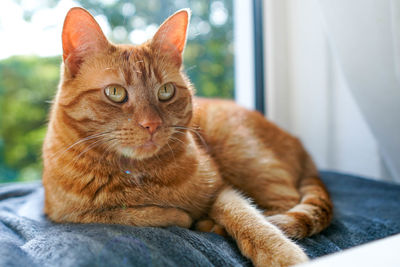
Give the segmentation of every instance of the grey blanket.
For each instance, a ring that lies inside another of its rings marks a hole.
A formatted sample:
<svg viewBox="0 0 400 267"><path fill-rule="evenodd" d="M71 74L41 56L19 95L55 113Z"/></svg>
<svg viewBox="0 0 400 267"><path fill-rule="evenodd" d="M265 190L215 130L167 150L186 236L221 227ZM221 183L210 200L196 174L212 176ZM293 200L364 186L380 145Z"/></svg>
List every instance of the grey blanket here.
<svg viewBox="0 0 400 267"><path fill-rule="evenodd" d="M55 224L47 220L42 213L43 203L43 188L39 182L28 184L11 184L0 187L0 266L166 266L251 266L250 262L241 255L233 240L210 233L202 233L177 227L159 228L93 224ZM400 186L325 171L322 175L334 201L335 213L331 226L321 233L298 242L312 258L331 253L400 232Z"/></svg>

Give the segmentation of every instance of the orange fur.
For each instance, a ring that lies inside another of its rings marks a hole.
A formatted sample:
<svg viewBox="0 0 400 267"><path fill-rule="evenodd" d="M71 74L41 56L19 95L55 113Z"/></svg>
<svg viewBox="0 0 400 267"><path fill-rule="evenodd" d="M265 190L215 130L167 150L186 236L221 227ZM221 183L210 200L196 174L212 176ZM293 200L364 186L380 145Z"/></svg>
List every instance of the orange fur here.
<svg viewBox="0 0 400 267"><path fill-rule="evenodd" d="M44 167L43 182L45 189L45 211L49 218L57 222L89 223L94 222L123 224L141 226L161 226L176 225L189 228L196 220L198 229L222 234L226 232L235 238L241 251L258 266L288 266L307 260L305 253L287 237L300 238L319 232L329 224L332 213L332 204L313 163L299 141L269 122L259 113L246 110L229 101L192 98L193 89L181 66L189 15L187 10L179 11L165 22L151 40L139 46L110 44L105 38L99 26L88 12L75 7L68 13L63 30L64 63L59 89L51 110L48 130L43 148ZM118 103L109 100L103 90L111 84L116 84L126 89L127 95L126 101ZM173 83L176 91L171 99L163 102L157 98L158 88L166 83ZM251 205L247 198L253 199L258 208Z"/></svg>

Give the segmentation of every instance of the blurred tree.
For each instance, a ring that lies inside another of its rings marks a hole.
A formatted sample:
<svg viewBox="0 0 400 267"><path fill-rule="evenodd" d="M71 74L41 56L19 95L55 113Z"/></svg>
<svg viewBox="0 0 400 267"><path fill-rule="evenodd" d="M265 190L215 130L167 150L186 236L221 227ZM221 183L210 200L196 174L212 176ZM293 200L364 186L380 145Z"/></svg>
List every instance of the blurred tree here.
<svg viewBox="0 0 400 267"><path fill-rule="evenodd" d="M104 29L109 39L116 43L129 43L138 44L151 37L159 25L169 16L179 9L189 7L192 11L191 23L188 34L188 42L185 50L184 61L187 73L197 90L198 96L232 98L234 90L233 67L233 39L232 0L146 0L109 0L105 1L95 0L76 0L75 2L87 9L99 20L109 25L109 30ZM40 179L41 173L41 147L46 129L46 122L49 103L55 93L59 77L59 69L61 57L44 58L34 57L13 57L0 61L0 182L20 180L29 180ZM46 7L55 7L59 1L53 0L43 0L33 9L26 10L24 16L28 22L36 10ZM24 3L20 0L15 0L16 3Z"/></svg>
<svg viewBox="0 0 400 267"><path fill-rule="evenodd" d="M197 90L197 95L211 97L233 98L233 70L233 26L232 13L233 5L231 0L218 1L180 0L149 0L145 1L119 0L106 1L96 0L77 0L78 3L95 15L107 20L111 28L110 39L117 43L140 43L156 30L159 25L169 16L178 10L184 8L190 8L192 13L187 45L184 56L184 63L188 74Z"/></svg>
<svg viewBox="0 0 400 267"><path fill-rule="evenodd" d="M0 181L21 180L29 180L40 179L41 161L40 157L41 153L41 146L46 129L47 111L49 107L49 101L52 99L56 89L59 77L59 72L60 58L16 57L12 57L0 62L0 120L1 124L0 131L0 170L3 170L0 177Z"/></svg>

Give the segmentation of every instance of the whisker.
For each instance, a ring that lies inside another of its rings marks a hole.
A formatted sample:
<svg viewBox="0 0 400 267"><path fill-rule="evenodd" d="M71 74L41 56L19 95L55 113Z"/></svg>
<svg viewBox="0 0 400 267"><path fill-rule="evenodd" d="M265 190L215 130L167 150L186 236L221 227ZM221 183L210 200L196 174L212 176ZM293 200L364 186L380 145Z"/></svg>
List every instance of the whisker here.
<svg viewBox="0 0 400 267"><path fill-rule="evenodd" d="M64 153L68 151L75 146L82 143L93 139L102 137L106 135L112 131L106 131L108 132L104 132L88 136L81 139L80 139L65 149L66 150L56 152L53 156L54 157L58 156L59 157L63 155ZM59 155L57 154L62 153Z"/></svg>
<svg viewBox="0 0 400 267"><path fill-rule="evenodd" d="M172 138L168 140L167 143L168 146L171 152L174 159L175 165L176 163L176 159L173 151L170 145L169 146L169 141L174 139L172 139Z"/></svg>
<svg viewBox="0 0 400 267"><path fill-rule="evenodd" d="M156 153L155 155L160 163L162 162L161 159L160 159L158 154Z"/></svg>
<svg viewBox="0 0 400 267"><path fill-rule="evenodd" d="M175 129L188 130L196 134L199 139L206 149L206 151L210 151L209 150L208 146L204 139L198 131L199 129L200 131L200 128L194 129L196 128L182 126L173 125L169 126Z"/></svg>
<svg viewBox="0 0 400 267"><path fill-rule="evenodd" d="M73 166L77 163L81 156L83 155L95 147L106 143L110 141L110 139L105 139L107 140L98 140L91 144L83 151L77 156L74 159L70 164Z"/></svg>
<svg viewBox="0 0 400 267"><path fill-rule="evenodd" d="M188 72L197 67L198 66L194 65L193 66L186 68L185 71Z"/></svg>
<svg viewBox="0 0 400 267"><path fill-rule="evenodd" d="M184 145L186 144L181 140L179 138L171 137L170 137L170 140L175 141L177 141Z"/></svg>
<svg viewBox="0 0 400 267"><path fill-rule="evenodd" d="M113 141L117 139L118 138L112 138L107 141L112 143L108 144L108 146L104 151L102 157L99 158L97 162L98 165L102 159L103 160L107 155L108 157L108 155L112 148L116 147L115 146L114 143L116 143L111 141Z"/></svg>

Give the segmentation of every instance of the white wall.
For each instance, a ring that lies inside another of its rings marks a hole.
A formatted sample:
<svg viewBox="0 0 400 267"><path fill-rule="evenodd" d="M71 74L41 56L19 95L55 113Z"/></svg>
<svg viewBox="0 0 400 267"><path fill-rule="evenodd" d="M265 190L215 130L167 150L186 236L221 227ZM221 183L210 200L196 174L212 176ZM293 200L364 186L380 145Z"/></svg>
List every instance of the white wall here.
<svg viewBox="0 0 400 267"><path fill-rule="evenodd" d="M267 116L285 129L301 138L320 168L340 171L380 179L386 179L382 172L381 159L377 143L349 89L348 83L337 56L331 46L326 34L326 30L320 4L318 0L267 0L264 5L265 23L265 45L266 79L267 93L266 97Z"/></svg>

